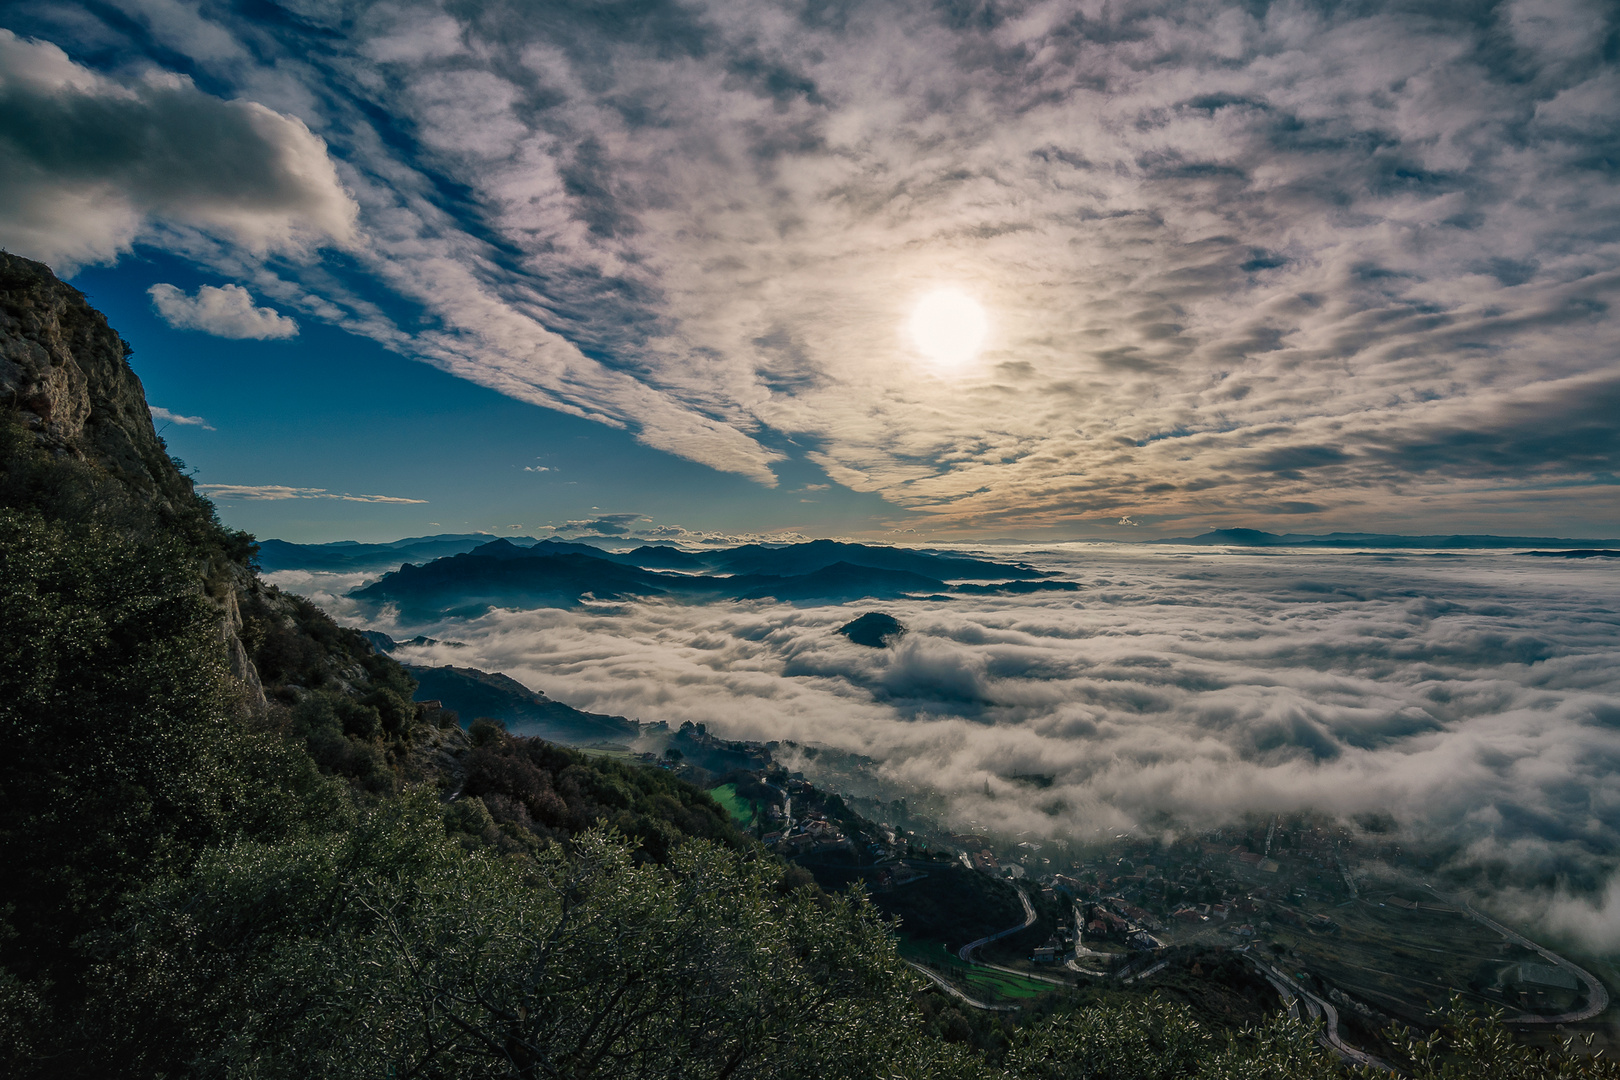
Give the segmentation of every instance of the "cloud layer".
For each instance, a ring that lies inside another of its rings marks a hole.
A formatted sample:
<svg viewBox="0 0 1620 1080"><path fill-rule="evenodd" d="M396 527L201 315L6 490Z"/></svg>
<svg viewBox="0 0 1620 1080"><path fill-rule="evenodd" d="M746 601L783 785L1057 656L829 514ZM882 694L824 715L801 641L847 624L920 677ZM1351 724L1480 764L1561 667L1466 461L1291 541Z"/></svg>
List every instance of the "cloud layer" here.
<svg viewBox="0 0 1620 1080"><path fill-rule="evenodd" d="M148 290L155 309L164 320L176 328L200 330L220 337L238 339L286 339L298 335L297 322L268 307L255 306L251 293L241 286L230 284L220 287L202 285L195 296L189 296L172 284L156 284Z"/></svg>
<svg viewBox="0 0 1620 1080"><path fill-rule="evenodd" d="M1504 866L1558 929L1589 935L1620 847L1620 570L1594 559L1575 564L1516 555L1151 553L1094 545L1024 555L1085 584L1080 594L841 606L604 604L577 611L499 611L477 621L378 626L404 639L420 632L469 647L411 652L408 659L497 669L576 707L634 717L703 722L731 737L793 740L869 756L890 793L932 791L949 797L959 825L1085 837L1121 831L1200 828L1238 815L1313 808L1346 815L1391 811L1413 834L1454 843L1461 862ZM892 613L911 628L895 649L864 649L834 632L851 617L874 608ZM342 616L353 577L331 582L297 573L276 578ZM1050 787L1032 789L1014 776L1051 776ZM1568 893L1551 909L1547 891L1561 881Z"/></svg>
<svg viewBox="0 0 1620 1080"><path fill-rule="evenodd" d="M161 80L111 82L32 44L24 80L5 83L28 125L131 109L156 147L186 144L193 111L259 147L304 147L310 177L328 167L300 120L330 145L360 214L351 262L275 266L221 252L218 263L263 294L512 396L633 430L647 444L769 483L784 455L810 460L838 482L924 514L938 531L1227 522L1477 531L1532 514L1589 535L1620 528L1615 506L1620 190L1613 180L1620 71L1607 49L1620 15L1596 0L1522 0L1468 7L1023 0L985 4L653 1L632 14L613 6L305 3L286 21L130 5L126 26L85 8L40 30L173 58L241 100L228 103ZM988 348L975 366L932 368L901 334L916 298L943 286L971 293L990 313ZM164 150L68 162L27 147L18 168L118 185L136 203ZM284 216L295 192L333 190L327 172L314 188L284 179L256 198ZM341 219L333 195L310 220L335 234ZM210 177L257 175L204 154Z"/></svg>

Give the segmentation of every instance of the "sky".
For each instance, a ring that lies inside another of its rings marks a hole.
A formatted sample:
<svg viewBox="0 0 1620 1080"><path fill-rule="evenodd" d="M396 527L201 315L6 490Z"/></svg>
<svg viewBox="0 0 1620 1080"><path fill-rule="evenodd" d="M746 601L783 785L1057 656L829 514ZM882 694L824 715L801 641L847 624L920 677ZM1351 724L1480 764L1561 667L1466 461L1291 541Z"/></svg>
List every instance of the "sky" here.
<svg viewBox="0 0 1620 1080"><path fill-rule="evenodd" d="M435 532L841 535L903 540L1149 538L1220 526L1620 537L1620 317L1613 308L1620 277L1620 10L1605 2L1393 3L839 2L835 0L384 3L11 0L0 13L0 246L49 263L106 311L128 340L163 434L231 524L294 540L381 539Z"/></svg>

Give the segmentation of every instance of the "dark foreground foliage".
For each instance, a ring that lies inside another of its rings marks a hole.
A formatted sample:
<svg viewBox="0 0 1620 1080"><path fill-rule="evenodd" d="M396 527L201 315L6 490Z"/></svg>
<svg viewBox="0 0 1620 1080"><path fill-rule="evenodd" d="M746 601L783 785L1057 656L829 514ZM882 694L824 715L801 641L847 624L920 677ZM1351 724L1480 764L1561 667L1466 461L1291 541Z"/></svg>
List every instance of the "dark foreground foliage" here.
<svg viewBox="0 0 1620 1080"><path fill-rule="evenodd" d="M135 543L102 526L49 523L37 514L0 509L0 724L7 752L0 756L0 858L9 939L0 944L7 969L62 984L67 994L85 960L74 939L107 924L125 896L149 882L184 871L205 850L244 838L281 839L346 823L347 798L301 752L240 723L224 672L218 615L200 594L194 560L175 542Z"/></svg>
<svg viewBox="0 0 1620 1080"><path fill-rule="evenodd" d="M602 760L535 738L516 737L478 722L473 731L475 746L462 760L463 774L459 796L450 813L451 824L474 836L484 836L491 824L522 845L537 846L540 841L564 839L597 824L606 824L634 842L643 856L664 863L682 840L694 837L711 840L736 848L746 843L723 809L705 792L664 772Z"/></svg>

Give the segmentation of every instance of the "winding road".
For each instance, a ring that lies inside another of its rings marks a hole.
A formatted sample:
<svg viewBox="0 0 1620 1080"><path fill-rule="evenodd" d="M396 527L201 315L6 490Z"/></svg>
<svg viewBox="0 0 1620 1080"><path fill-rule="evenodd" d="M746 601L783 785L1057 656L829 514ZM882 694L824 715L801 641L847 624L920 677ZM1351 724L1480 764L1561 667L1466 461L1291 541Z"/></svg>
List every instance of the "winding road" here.
<svg viewBox="0 0 1620 1080"><path fill-rule="evenodd" d="M942 975L923 965L906 959L904 962L944 991L960 1000L971 1007L982 1010L1002 1012L1019 1010L1019 1005L996 1005L983 1002L969 996L945 979Z"/></svg>
<svg viewBox="0 0 1620 1080"><path fill-rule="evenodd" d="M1037 917L1033 905L1025 892L1019 888L1018 894L1025 910L1025 920L1020 924L977 940L962 947L958 954L961 959L976 966L1060 987L1071 987L1071 983L1063 979L1015 969L974 959L971 954L979 948L991 942L1018 932L1032 925Z"/></svg>
<svg viewBox="0 0 1620 1080"><path fill-rule="evenodd" d="M1291 976L1270 964L1253 952L1245 952L1246 956L1277 989L1291 1017L1312 1020L1320 1019L1323 1025L1318 1036L1318 1041L1342 1059L1353 1064L1370 1066L1388 1072L1394 1071L1387 1063L1344 1042L1338 1031L1339 1022L1338 1011L1333 1004L1308 990Z"/></svg>
<svg viewBox="0 0 1620 1080"><path fill-rule="evenodd" d="M1443 902L1460 910L1476 921L1496 932L1512 943L1537 953L1556 967L1569 973L1586 986L1588 1004L1582 1009L1553 1016L1526 1014L1507 1018L1507 1022L1518 1024L1564 1024L1586 1021L1598 1015L1608 1008L1610 1002L1607 990L1597 978L1566 959L1493 920L1466 903L1443 895L1426 883L1424 888Z"/></svg>
<svg viewBox="0 0 1620 1080"><path fill-rule="evenodd" d="M1035 909L1027 894L1018 888L1017 893L1025 911L1025 918L1022 923L993 934L981 938L961 947L958 954L961 960L972 963L971 953L982 946L1018 932L1032 925L1036 919Z"/></svg>
<svg viewBox="0 0 1620 1080"><path fill-rule="evenodd" d="M983 937L963 946L957 954L961 960L997 970L1006 971L1012 970L972 961L971 953L984 945L1022 930L1033 924L1036 918L1036 912L1026 893L1021 890L1016 890L1025 910L1025 918L1023 922L1000 932ZM992 1005L972 998L950 983L940 974L918 963L908 960L907 964L948 993L974 1008L989 1011L1015 1011L1019 1006L1007 1005ZM1013 970L1012 973L1032 978L1042 978Z"/></svg>

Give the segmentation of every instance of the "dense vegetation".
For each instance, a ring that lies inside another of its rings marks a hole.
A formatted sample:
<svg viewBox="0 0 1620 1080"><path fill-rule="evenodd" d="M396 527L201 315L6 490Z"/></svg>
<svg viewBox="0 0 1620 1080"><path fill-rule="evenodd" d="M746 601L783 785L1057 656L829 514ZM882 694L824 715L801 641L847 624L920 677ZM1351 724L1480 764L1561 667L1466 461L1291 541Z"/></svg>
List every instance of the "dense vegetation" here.
<svg viewBox="0 0 1620 1080"><path fill-rule="evenodd" d="M610 827L635 844L642 856L665 862L683 840L697 836L737 849L744 841L723 810L709 794L660 770L635 767L598 759L537 739L510 736L486 720L475 721L470 733L475 748L463 758L459 799L450 807L450 820L467 833L484 836L500 845L500 837L488 836L490 826L522 845L537 848L542 841L565 839L598 824Z"/></svg>
<svg viewBox="0 0 1620 1080"><path fill-rule="evenodd" d="M250 571L251 539L221 528L204 500L160 503L135 497L95 464L46 455L11 425L0 480L0 910L0 1072L7 1076L838 1078L1305 1078L1339 1071L1304 1027L1279 1021L1259 1030L1217 1030L1176 1002L1043 1003L1026 1021L978 1017L969 1025L900 962L889 924L859 892L827 894L740 835L709 796L665 774L601 761L485 726L442 729L412 700L409 676L306 603L261 586ZM1620 1075L1620 1069L1517 1047L1493 1024L1459 1016L1431 1041L1402 1040L1412 1076ZM233 603L240 612L240 640L263 680L263 695L229 673Z"/></svg>

